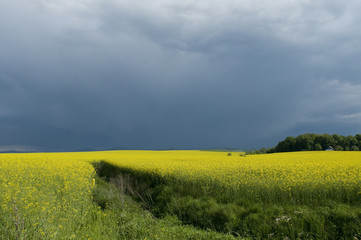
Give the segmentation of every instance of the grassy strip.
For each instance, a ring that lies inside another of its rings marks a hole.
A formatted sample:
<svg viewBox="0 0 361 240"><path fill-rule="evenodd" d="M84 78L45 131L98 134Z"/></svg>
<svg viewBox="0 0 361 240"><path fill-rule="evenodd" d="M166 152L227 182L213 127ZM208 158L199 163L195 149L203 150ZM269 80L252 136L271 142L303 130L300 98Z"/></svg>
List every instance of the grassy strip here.
<svg viewBox="0 0 361 240"><path fill-rule="evenodd" d="M223 234L208 230L206 231L197 229L191 226L183 226L177 218L169 216L159 219L155 218L150 212L144 210L139 203L134 202L130 197L123 194L113 185L105 181L102 178L96 177L96 186L94 190L94 200L102 209L105 213L109 214L109 217L116 225L117 236L111 236L107 235L106 239L125 239L129 240L150 239L181 239L210 239L229 240L234 239L234 236Z"/></svg>
<svg viewBox="0 0 361 240"><path fill-rule="evenodd" d="M156 216L163 217L174 215L184 223L198 226L204 229L212 229L220 232L231 233L237 236L248 237L259 239L269 238L274 239L361 239L361 211L360 204L356 202L350 203L339 202L331 197L325 198L317 204L300 204L294 201L254 201L249 201L247 194L244 198L239 192L236 199L233 193L223 189L224 192L211 191L201 190L196 182L183 182L162 178L157 175L126 169L122 169L102 161L97 166L98 174L113 182L122 192L131 194Z"/></svg>

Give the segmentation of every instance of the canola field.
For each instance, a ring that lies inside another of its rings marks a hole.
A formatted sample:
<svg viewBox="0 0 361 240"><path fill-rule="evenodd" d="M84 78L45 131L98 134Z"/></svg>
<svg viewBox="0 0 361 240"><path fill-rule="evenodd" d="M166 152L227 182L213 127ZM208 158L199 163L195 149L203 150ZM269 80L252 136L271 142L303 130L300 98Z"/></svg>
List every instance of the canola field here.
<svg viewBox="0 0 361 240"><path fill-rule="evenodd" d="M91 239L90 235L96 231L96 223L101 222L105 214L98 209L92 202L92 192L93 184L92 180L95 173L93 168L88 161L83 161L76 158L66 157L62 154L0 154L0 239L80 239L79 233L82 233L82 239ZM92 220L97 218L97 222Z"/></svg>
<svg viewBox="0 0 361 240"><path fill-rule="evenodd" d="M108 152L105 158L107 162L122 168L133 169L139 172L153 173L178 184L196 184L204 191L216 191L219 195L219 191L228 192L229 194L247 196L253 200L268 201L290 201L302 203L313 203L321 201L326 197L338 201L347 202L358 201L361 196L361 152L303 152L251 155L244 156L240 153L234 153L230 156L225 152L187 151L167 151L161 152L139 151L124 151L120 152Z"/></svg>
<svg viewBox="0 0 361 240"><path fill-rule="evenodd" d="M102 211L92 200L93 194L95 170L92 163L101 161L139 173L147 173L177 184L193 187L201 194L216 195L234 199L241 198L257 202L266 202L310 204L322 204L326 199L347 204L359 203L361 199L361 152L300 152L242 156L242 154L233 152L231 156L224 152L190 151L104 151L100 152L51 153L0 154L0 230L2 237L11 236L15 239L93 239L92 235L109 234L111 228L106 211Z"/></svg>

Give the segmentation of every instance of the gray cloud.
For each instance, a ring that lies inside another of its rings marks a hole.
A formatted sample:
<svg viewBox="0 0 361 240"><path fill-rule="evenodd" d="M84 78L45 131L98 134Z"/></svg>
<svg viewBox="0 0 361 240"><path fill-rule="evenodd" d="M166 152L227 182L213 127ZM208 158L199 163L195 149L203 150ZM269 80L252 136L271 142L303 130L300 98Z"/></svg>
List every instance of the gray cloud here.
<svg viewBox="0 0 361 240"><path fill-rule="evenodd" d="M359 70L360 34L358 30L360 3L352 0L342 4L337 1L276 1L199 1L189 0L173 3L162 0L137 2L88 0L74 1L0 1L0 146L29 146L44 150L68 150L87 147L100 149L116 146L127 148L193 148L226 147L253 148L274 146L280 138L305 132L324 132L344 134L354 134L361 131Z"/></svg>

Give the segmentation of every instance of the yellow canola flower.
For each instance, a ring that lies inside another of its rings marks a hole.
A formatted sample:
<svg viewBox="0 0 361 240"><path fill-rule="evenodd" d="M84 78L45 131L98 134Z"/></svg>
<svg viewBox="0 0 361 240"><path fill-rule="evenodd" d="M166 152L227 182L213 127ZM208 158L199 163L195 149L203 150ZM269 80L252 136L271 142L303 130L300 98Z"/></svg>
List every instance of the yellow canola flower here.
<svg viewBox="0 0 361 240"><path fill-rule="evenodd" d="M138 172L152 174L170 181L175 181L180 184L195 184L201 191L240 196L245 196L260 201L289 199L296 201L313 201L326 196L333 198L347 199L360 198L361 186L361 152L304 152L252 155L244 157L242 153L233 153L229 155L225 152L197 151L104 151L98 152L48 153L0 154L0 210L12 217L16 205L19 215L44 232L46 238L59 233L63 229L67 229L68 219L79 219L79 223L86 218L92 203L92 189L96 183L94 177L95 173L92 163L103 161L121 168L131 169ZM69 233L68 238L72 238L73 233Z"/></svg>

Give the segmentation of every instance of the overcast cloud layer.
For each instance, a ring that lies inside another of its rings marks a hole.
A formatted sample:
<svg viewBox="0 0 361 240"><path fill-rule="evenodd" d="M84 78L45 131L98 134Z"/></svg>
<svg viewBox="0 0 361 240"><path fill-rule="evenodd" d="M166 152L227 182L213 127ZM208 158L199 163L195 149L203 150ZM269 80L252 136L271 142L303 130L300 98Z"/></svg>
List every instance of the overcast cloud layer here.
<svg viewBox="0 0 361 240"><path fill-rule="evenodd" d="M0 149L59 151L86 148L104 149L113 147L137 149L196 148L210 148L233 147L248 149L274 146L286 136L309 132L351 135L361 132L361 33L359 24L361 20L361 2L356 0L342 1L322 0L318 1L300 0L257 1L245 0L191 0L177 1L155 0L150 1L108 0L49 0L0 0Z"/></svg>

